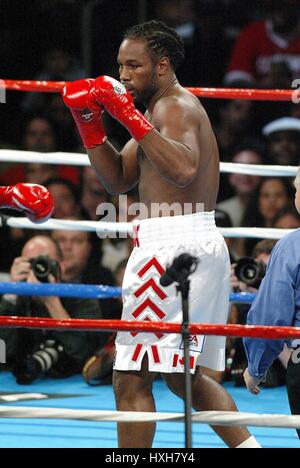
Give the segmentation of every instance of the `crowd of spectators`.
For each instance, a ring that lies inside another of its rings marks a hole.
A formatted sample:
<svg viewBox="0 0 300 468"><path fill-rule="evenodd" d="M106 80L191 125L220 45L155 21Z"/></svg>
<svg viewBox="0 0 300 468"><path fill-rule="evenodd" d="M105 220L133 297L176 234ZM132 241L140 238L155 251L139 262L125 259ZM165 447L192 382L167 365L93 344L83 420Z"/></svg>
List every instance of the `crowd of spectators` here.
<svg viewBox="0 0 300 468"><path fill-rule="evenodd" d="M241 0L153 0L147 4L147 17L161 20L177 30L184 40L186 48L186 60L178 73L179 81L186 86L216 86L270 88L292 88L294 79L300 78L300 6L297 0L269 0L245 2ZM131 8L122 0L95 2L89 25L85 24L91 43L91 56L87 72L82 39L82 15L89 2L79 0L67 1L34 0L25 2L2 0L0 20L3 40L0 45L1 79L74 80L84 77L106 74L118 77L116 58L122 32L139 20L138 0L131 0ZM246 164L300 165L300 114L298 105L291 102L258 102L247 100L203 100L203 104L210 116L218 142L221 161ZM0 104L1 148L43 152L64 151L82 153L83 149L69 113L59 94L7 92L6 105ZM218 202L217 223L221 226L296 228L300 226L300 217L292 206L294 197L292 182L289 178L265 178L238 174L222 175ZM118 200L108 196L92 168L34 163L28 164L2 164L0 171L0 184L7 185L23 182L42 183L53 193L55 207L53 217L61 219L86 220L98 221L103 215L96 211L100 203L112 202L116 206L117 221L122 215ZM52 232L52 240L62 254L62 281L74 283L115 285L120 282L120 275L133 246L130 239L99 239L96 235L80 232ZM33 237L34 231L3 228L1 232L0 271L12 276L12 267ZM227 239L233 261L252 254L256 241L241 239ZM129 138L123 128L105 116L109 136L119 149ZM116 318L120 316L120 303L107 301L99 305L98 317ZM138 202L138 193L134 189L128 196L128 203ZM87 355L75 361L82 363Z"/></svg>

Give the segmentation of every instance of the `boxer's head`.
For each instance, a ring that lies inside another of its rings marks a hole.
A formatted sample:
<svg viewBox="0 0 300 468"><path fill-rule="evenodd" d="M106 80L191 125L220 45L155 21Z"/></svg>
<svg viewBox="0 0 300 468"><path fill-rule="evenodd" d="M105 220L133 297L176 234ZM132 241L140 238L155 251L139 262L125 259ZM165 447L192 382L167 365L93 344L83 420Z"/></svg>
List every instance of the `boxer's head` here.
<svg viewBox="0 0 300 468"><path fill-rule="evenodd" d="M118 60L120 67L120 79L135 99L139 99L147 103L155 93L159 90L160 86L172 76L184 58L184 45L182 40L176 31L166 26L163 22L151 21L133 27L125 33L124 38L119 51Z"/></svg>

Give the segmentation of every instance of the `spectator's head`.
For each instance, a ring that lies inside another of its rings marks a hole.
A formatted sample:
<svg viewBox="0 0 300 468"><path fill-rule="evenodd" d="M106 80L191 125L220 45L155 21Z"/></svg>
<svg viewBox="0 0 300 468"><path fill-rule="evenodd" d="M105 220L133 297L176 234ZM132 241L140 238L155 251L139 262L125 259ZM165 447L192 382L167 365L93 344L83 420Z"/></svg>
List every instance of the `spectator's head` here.
<svg viewBox="0 0 300 468"><path fill-rule="evenodd" d="M257 206L259 212L265 221L265 225L272 225L276 216L277 216L278 212L290 203L293 197L293 191L291 185L289 181L283 178L268 178L261 182L259 187L258 208Z"/></svg>
<svg viewBox="0 0 300 468"><path fill-rule="evenodd" d="M236 174L232 173L229 178L229 182L236 192L237 196L242 197L248 196L254 191L261 181L261 177L257 176L253 176L240 174ZM249 146L243 146L236 148L233 154L232 162L238 164L264 164L263 154L260 148L253 147Z"/></svg>
<svg viewBox="0 0 300 468"><path fill-rule="evenodd" d="M300 227L300 217L294 205L289 205L291 206L286 207L279 211L274 221L274 228L281 229L295 229Z"/></svg>
<svg viewBox="0 0 300 468"><path fill-rule="evenodd" d="M242 226L253 227L273 227L274 220L281 209L291 204L294 197L294 192L290 181L285 178L264 178L261 182L252 196L248 205L242 222Z"/></svg>
<svg viewBox="0 0 300 468"><path fill-rule="evenodd" d="M284 36L291 35L295 30L297 28L299 16L299 2L296 0L267 0L267 5L269 9L269 15L271 19L273 27L274 32L279 35Z"/></svg>
<svg viewBox="0 0 300 468"><path fill-rule="evenodd" d="M23 149L28 151L47 152L52 152L56 151L56 137L54 128L51 122L45 117L41 116L37 116L30 119L27 123L22 139L22 143Z"/></svg>
<svg viewBox="0 0 300 468"><path fill-rule="evenodd" d="M73 123L72 116L67 107L66 107L60 94L53 94L49 100L47 111L47 113L55 124L55 125L65 127L71 127Z"/></svg>
<svg viewBox="0 0 300 468"><path fill-rule="evenodd" d="M54 260L59 263L60 267L60 274L56 279L60 281L61 280L60 275L62 271L63 267L62 261L63 259L62 252L59 245L54 240L49 237L41 235L37 235L28 240L25 244L22 250L21 256L29 260L41 256L48 256L52 260Z"/></svg>
<svg viewBox="0 0 300 468"><path fill-rule="evenodd" d="M193 17L193 6L191 0L166 0L162 1L155 1L155 17L162 21L172 28L177 28L183 24L192 21Z"/></svg>
<svg viewBox="0 0 300 468"><path fill-rule="evenodd" d="M84 167L82 174L82 184L81 205L91 220L96 220L100 217L97 214L97 208L101 203L109 202L109 196L107 192L99 180L94 169L91 167Z"/></svg>
<svg viewBox="0 0 300 468"><path fill-rule="evenodd" d="M45 68L51 75L51 76L57 80L64 78L68 70L72 64L72 59L69 53L62 49L52 49L46 54L45 59Z"/></svg>
<svg viewBox="0 0 300 468"><path fill-rule="evenodd" d="M46 181L45 186L51 193L53 197L54 201L54 211L52 217L60 219L69 219L78 216L80 212L80 206L79 195L76 186L72 184L69 180L60 178L53 178Z"/></svg>
<svg viewBox="0 0 300 468"><path fill-rule="evenodd" d="M44 185L48 179L53 178L57 176L57 166L55 165L36 163L29 163L25 165L25 174L27 183L34 183Z"/></svg>
<svg viewBox="0 0 300 468"><path fill-rule="evenodd" d="M230 100L225 102L220 105L220 112L221 124L229 128L232 132L236 133L240 133L245 132L248 128L251 121L253 117L253 102L246 100Z"/></svg>
<svg viewBox="0 0 300 468"><path fill-rule="evenodd" d="M300 120L295 118L285 117L276 120L270 123L263 128L263 134L267 139L267 155L272 163L282 165L298 165L300 161Z"/></svg>
<svg viewBox="0 0 300 468"><path fill-rule="evenodd" d="M92 249L91 236L90 232L72 231L53 231L52 237L59 246L62 252L64 268L63 280L67 282L72 282L80 279L88 264Z"/></svg>
<svg viewBox="0 0 300 468"><path fill-rule="evenodd" d="M300 168L299 168L295 179L294 182L294 186L296 190L295 197L295 206L299 214L300 214Z"/></svg>
<svg viewBox="0 0 300 468"><path fill-rule="evenodd" d="M260 261L264 263L267 267L269 260L270 256L273 249L277 242L278 241L272 240L262 240L255 245L252 252L252 258L259 262Z"/></svg>
<svg viewBox="0 0 300 468"><path fill-rule="evenodd" d="M28 259L36 257L40 255L47 255L51 258L59 262L63 261L62 260L62 252L59 246L56 241L47 236L41 235L36 235L26 242L22 250L22 255Z"/></svg>

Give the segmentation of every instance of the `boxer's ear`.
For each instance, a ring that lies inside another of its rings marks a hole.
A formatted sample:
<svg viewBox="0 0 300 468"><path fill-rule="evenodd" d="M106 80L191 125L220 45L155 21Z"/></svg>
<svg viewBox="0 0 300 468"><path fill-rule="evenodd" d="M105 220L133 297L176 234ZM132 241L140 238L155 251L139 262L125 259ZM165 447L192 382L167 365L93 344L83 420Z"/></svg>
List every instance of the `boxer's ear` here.
<svg viewBox="0 0 300 468"><path fill-rule="evenodd" d="M163 76L164 75L170 70L171 66L170 61L168 57L162 57L158 62L157 67L159 76Z"/></svg>

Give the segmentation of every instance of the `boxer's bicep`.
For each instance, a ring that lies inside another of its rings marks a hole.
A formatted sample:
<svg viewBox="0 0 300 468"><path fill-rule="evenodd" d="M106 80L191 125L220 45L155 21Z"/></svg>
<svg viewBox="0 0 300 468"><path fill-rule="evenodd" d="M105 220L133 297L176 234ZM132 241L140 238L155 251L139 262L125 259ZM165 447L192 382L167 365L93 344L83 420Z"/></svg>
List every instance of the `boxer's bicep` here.
<svg viewBox="0 0 300 468"><path fill-rule="evenodd" d="M196 116L194 111L187 107L176 105L173 104L167 107L161 112L156 115L155 125L159 130L161 135L167 139L189 151L191 157L195 160L199 158L200 146L199 142L200 132L200 125L199 120Z"/></svg>

